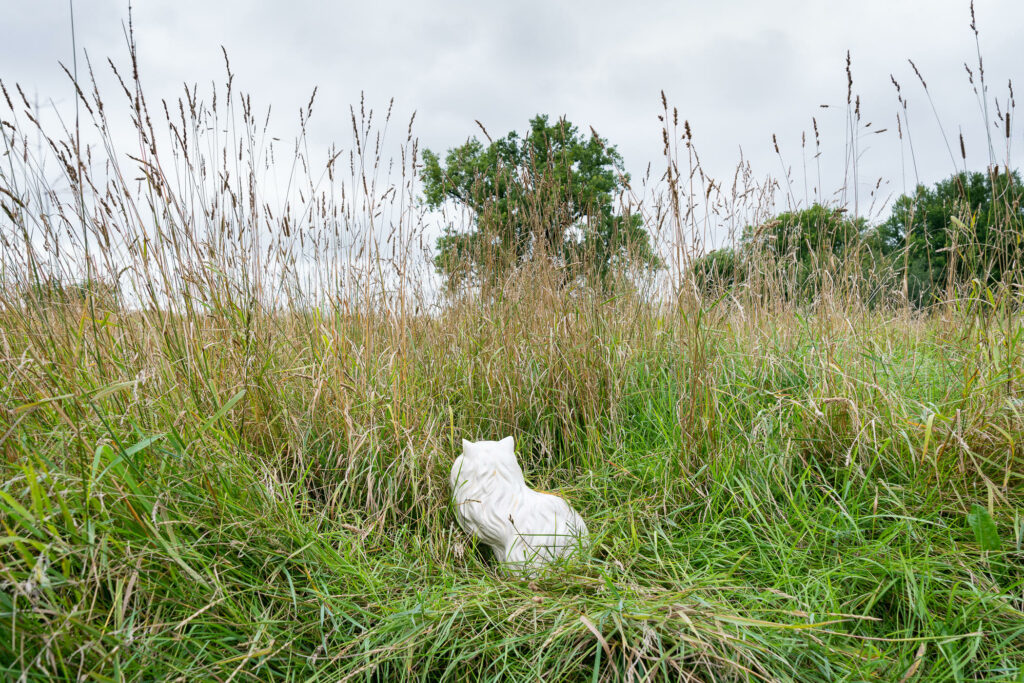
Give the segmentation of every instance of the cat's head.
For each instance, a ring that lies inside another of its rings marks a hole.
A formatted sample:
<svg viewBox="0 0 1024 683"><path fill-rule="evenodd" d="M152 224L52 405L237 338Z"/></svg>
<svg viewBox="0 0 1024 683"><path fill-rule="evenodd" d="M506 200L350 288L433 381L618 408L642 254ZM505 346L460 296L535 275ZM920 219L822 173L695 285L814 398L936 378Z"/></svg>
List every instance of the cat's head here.
<svg viewBox="0 0 1024 683"><path fill-rule="evenodd" d="M503 455L507 456L510 455L514 457L514 441L511 435L499 441L484 441L472 442L465 439L462 440L463 451L463 455L469 458L486 458L495 457Z"/></svg>
<svg viewBox="0 0 1024 683"><path fill-rule="evenodd" d="M480 473L496 471L503 479L519 483L523 481L523 473L517 461L514 448L514 441L511 435L499 441L485 441L471 442L463 439L462 464L464 468Z"/></svg>

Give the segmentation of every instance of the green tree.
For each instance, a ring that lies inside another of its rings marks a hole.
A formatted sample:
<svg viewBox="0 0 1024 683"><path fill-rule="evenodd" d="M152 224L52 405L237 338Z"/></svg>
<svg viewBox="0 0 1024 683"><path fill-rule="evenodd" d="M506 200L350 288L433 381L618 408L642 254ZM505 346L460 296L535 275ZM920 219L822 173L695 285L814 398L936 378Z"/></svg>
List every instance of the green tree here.
<svg viewBox="0 0 1024 683"><path fill-rule="evenodd" d="M842 209L832 209L816 203L806 209L781 213L771 220L759 226L747 226L740 242L747 251L755 251L778 258L789 257L800 263L809 265L813 257L825 254L841 255L848 246L855 243L866 230L866 221L862 218L850 219Z"/></svg>
<svg viewBox="0 0 1024 683"><path fill-rule="evenodd" d="M864 218L848 218L843 210L832 209L817 203L805 209L780 213L764 224L745 226L736 249L724 248L712 251L695 260L692 265L692 274L699 288L705 292L712 292L717 287L728 287L743 281L751 269L760 269L773 278L781 271L794 268L795 295L812 296L814 287L813 276L828 265L847 258L867 233L867 224Z"/></svg>
<svg viewBox="0 0 1024 683"><path fill-rule="evenodd" d="M615 272L629 263L647 268L661 267L639 215L615 212L615 200L628 181L619 152L596 134L586 136L564 118L551 124L547 116L538 115L530 121L530 130L523 136L513 131L486 146L474 137L461 146L448 150L444 160L430 150L424 151L424 194L428 206L436 209L449 200L471 210L475 224L469 232L459 232L449 226L438 240L435 266L452 287L466 282L487 286L530 259L541 256L563 270L566 280L582 280L594 286L608 287Z"/></svg>
<svg viewBox="0 0 1024 683"><path fill-rule="evenodd" d="M906 284L908 299L920 305L928 305L941 297L950 281L961 282L975 278L988 285L1002 281L1009 270L1020 267L1024 198L1019 174L1015 171L1001 174L996 170L990 173L960 173L938 183L932 189L919 184L912 194L901 196L894 204L891 217L878 227L878 239Z"/></svg>
<svg viewBox="0 0 1024 683"><path fill-rule="evenodd" d="M738 250L731 247L723 247L703 254L693 260L690 265L691 276L699 291L705 296L716 296L732 287L743 278Z"/></svg>

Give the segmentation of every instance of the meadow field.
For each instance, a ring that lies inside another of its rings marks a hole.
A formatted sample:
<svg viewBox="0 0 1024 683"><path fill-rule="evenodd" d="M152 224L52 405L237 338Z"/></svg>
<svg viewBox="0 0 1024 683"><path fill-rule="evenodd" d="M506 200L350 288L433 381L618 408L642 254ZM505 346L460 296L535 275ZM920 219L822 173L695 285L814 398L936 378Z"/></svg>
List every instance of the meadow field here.
<svg viewBox="0 0 1024 683"><path fill-rule="evenodd" d="M665 267L651 279L625 273L613 288L575 286L548 261L529 262L490 286L445 291L431 271L431 215L419 202L420 149L413 133L360 105L351 111L352 140L319 164L302 142L309 107L295 139L270 145L261 113L229 84L173 103L149 102L130 67L123 69L123 92L101 93L80 76L80 129L43 127L20 88L3 84L0 186L0 678L13 681L89 680L245 681L536 680L1024 681L1024 417L1020 269L1008 263L999 282L951 276L935 303L916 305L893 262L864 268L864 246L815 259L810 272L767 248L748 252L739 270L696 282L693 264L714 225L765 225L777 206L779 184L745 176L707 189L686 123L664 103L666 174L624 200L654 235ZM456 525L447 475L463 439L496 439L512 434L529 484L567 496L592 531L589 552L529 582L506 573ZM131 117L137 145L119 150L107 117ZM1008 205L998 229L1007 242L1021 241L1021 207Z"/></svg>

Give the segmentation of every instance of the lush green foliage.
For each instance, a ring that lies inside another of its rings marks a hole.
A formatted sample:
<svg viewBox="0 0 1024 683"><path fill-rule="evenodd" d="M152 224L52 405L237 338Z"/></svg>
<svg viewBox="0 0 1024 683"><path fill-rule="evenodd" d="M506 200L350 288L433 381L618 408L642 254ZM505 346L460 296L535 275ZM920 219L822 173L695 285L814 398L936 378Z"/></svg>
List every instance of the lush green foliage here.
<svg viewBox="0 0 1024 683"><path fill-rule="evenodd" d="M944 299L956 298L958 289L973 281L982 289L1014 284L1021 267L1024 244L1024 189L1018 172L1000 173L995 168L992 173L960 173L929 187L918 186L912 195L903 195L895 201L889 218L873 228L862 218L851 220L842 213L816 204L807 209L782 213L762 225L745 227L737 247L715 250L695 260L691 270L702 291L708 291L742 282L752 269L786 270L790 286L781 290L809 302L820 292L822 273L834 277L837 272L866 284L878 273L890 273L901 285L910 303L923 307Z"/></svg>
<svg viewBox="0 0 1024 683"><path fill-rule="evenodd" d="M692 260L690 267L690 278L703 296L714 296L716 292L720 293L726 291L742 280L741 263L738 249L731 247L725 247L709 251Z"/></svg>
<svg viewBox="0 0 1024 683"><path fill-rule="evenodd" d="M616 272L629 265L655 266L659 264L640 215L616 213L615 202L627 179L619 152L595 133L587 137L564 118L550 124L548 116L539 115L530 121L530 131L522 136L513 131L486 146L475 138L447 151L444 161L429 149L424 152L423 184L427 204L436 209L449 199L471 210L476 223L468 233L449 227L437 243L438 252L435 263L452 285L494 283L530 258L542 254L564 270L568 279L581 279L606 287Z"/></svg>
<svg viewBox="0 0 1024 683"><path fill-rule="evenodd" d="M859 261L861 241L867 231L867 221L862 218L850 219L843 210L832 209L816 203L806 209L784 212L763 224L745 227L735 248L729 247L713 250L695 260L691 266L693 278L701 290L709 292L721 287L729 287L744 280L752 269L771 271L773 278L783 273L788 285L781 289L781 295L804 301L812 300L821 289L820 274L836 272L837 267L848 261Z"/></svg>
<svg viewBox="0 0 1024 683"><path fill-rule="evenodd" d="M909 298L915 303L927 305L946 295L950 284L977 279L984 285L1000 282L1011 267L1020 268L1024 235L1024 187L1018 172L1000 173L995 168L992 173L960 173L938 183L932 189L919 185L911 195L903 195L894 204L891 217L878 227L878 236L886 253L890 255L901 276L905 276Z"/></svg>
<svg viewBox="0 0 1024 683"><path fill-rule="evenodd" d="M846 217L844 209L831 209L817 203L806 209L784 212L763 225L746 227L740 242L746 248L769 253L780 259L789 258L810 268L814 266L812 259L827 255L839 255L862 236L866 228L866 220L862 218L851 219Z"/></svg>

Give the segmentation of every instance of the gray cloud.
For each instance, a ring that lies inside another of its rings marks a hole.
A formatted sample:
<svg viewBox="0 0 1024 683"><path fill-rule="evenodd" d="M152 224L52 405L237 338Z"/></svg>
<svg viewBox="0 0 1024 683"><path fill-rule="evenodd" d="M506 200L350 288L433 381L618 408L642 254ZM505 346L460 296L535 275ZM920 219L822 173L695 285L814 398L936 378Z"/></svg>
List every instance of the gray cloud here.
<svg viewBox="0 0 1024 683"><path fill-rule="evenodd" d="M861 94L864 120L891 132L862 139L862 184L865 188L884 175L896 192L903 188L899 141L895 136L896 99L888 76L895 74L908 97L920 180L931 183L954 170L933 112L906 59L913 58L925 76L947 135L953 140L963 129L972 168L987 161L983 121L961 64L976 61L966 2L960 0L831 2L738 0L726 3L521 2L354 3L150 0L135 7L135 23L144 81L152 97L177 97L182 81L204 84L223 79L222 44L229 52L239 88L253 93L255 102L275 107L275 130L286 136L314 86L320 88L312 135L316 145L348 141L348 108L364 90L370 103L381 109L394 96L400 125L417 110L417 131L424 145L439 150L477 134L477 118L495 135L522 128L534 113L565 114L582 127L591 125L619 146L635 176L661 153L659 92L663 89L693 127L703 160L714 175L729 176L741 149L758 172L780 172L770 138L777 133L786 165L793 166L803 188L800 140L816 116L823 135L823 183L829 190L843 181L846 140L846 51L853 53L854 90ZM0 77L66 106L71 94L56 62L70 60L70 30L64 3L9 3L0 32ZM1019 30L1024 24L1024 4L1013 0L978 1L977 9L991 96L1004 96L1007 80L1020 63ZM126 3L111 0L77 3L78 44L100 64L108 54L123 64Z"/></svg>

